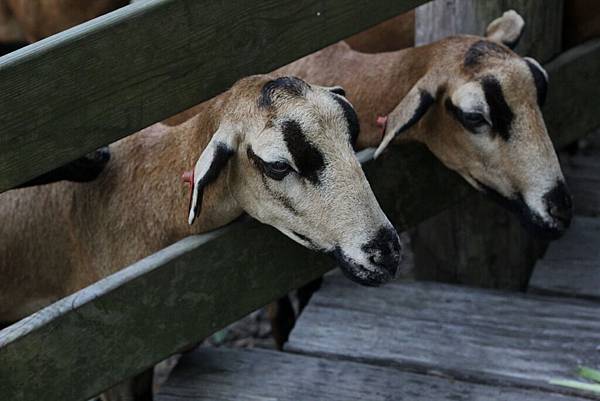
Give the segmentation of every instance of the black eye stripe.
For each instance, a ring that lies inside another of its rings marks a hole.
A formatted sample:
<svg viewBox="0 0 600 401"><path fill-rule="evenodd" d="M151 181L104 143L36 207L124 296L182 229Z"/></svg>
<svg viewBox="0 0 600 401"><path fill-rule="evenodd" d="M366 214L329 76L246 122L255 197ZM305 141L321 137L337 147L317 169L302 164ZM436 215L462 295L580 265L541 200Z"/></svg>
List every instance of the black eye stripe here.
<svg viewBox="0 0 600 401"><path fill-rule="evenodd" d="M330 92L334 93L341 96L346 97L346 93L344 89L341 87L334 87L330 89Z"/></svg>
<svg viewBox="0 0 600 401"><path fill-rule="evenodd" d="M323 153L308 141L299 123L294 120L287 120L282 123L282 131L284 140L293 159L294 164L298 167L298 173L301 177L305 178L315 185L321 184L320 178L320 174L325 168L325 161Z"/></svg>
<svg viewBox="0 0 600 401"><path fill-rule="evenodd" d="M512 126L514 119L514 114L510 108L506 101L499 81L494 76L485 76L481 82L484 94L490 110L490 118L494 129L504 140L508 141L510 138Z"/></svg>
<svg viewBox="0 0 600 401"><path fill-rule="evenodd" d="M471 45L465 54L464 62L463 63L465 68L475 68L481 66L483 61L486 57L505 58L510 56L511 54L508 49L497 43L487 40L479 40Z"/></svg>

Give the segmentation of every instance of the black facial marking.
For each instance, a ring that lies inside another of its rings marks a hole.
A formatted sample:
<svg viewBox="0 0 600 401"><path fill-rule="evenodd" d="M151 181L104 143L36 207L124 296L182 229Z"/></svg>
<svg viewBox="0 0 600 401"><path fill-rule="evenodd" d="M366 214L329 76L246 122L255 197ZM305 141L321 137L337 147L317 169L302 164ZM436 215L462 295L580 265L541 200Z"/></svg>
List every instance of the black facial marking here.
<svg viewBox="0 0 600 401"><path fill-rule="evenodd" d="M334 93L341 96L346 97L346 93L344 89L341 87L338 86L330 88L330 92Z"/></svg>
<svg viewBox="0 0 600 401"><path fill-rule="evenodd" d="M396 274L400 260L401 245L400 244L396 232L390 227L381 227L373 238L366 244L361 247L362 251L369 255L369 261L374 265L385 269L393 276Z"/></svg>
<svg viewBox="0 0 600 401"><path fill-rule="evenodd" d="M299 175L305 178L315 185L320 185L320 173L325 169L325 163L323 154L307 140L305 135L299 123L294 120L287 120L282 123L282 131L286 145L299 171Z"/></svg>
<svg viewBox="0 0 600 401"><path fill-rule="evenodd" d="M393 277L388 273L383 271L381 272L371 272L365 271L365 268L361 265L357 264L352 259L347 256L339 246L336 246L329 254L335 258L338 263L341 270L346 277L359 284L364 286L377 287L389 281Z"/></svg>
<svg viewBox="0 0 600 401"><path fill-rule="evenodd" d="M514 119L514 115L506 101L500 84L498 80L492 76L485 76L482 81L482 86L490 111L490 117L493 129L507 142L510 138L512 123Z"/></svg>
<svg viewBox="0 0 600 401"><path fill-rule="evenodd" d="M428 92L426 90L420 89L420 96L419 103L412 117L396 131L394 135L397 136L408 129L420 120L428 110L430 106L434 103L434 99L432 95Z"/></svg>
<svg viewBox="0 0 600 401"><path fill-rule="evenodd" d="M193 205L195 218L197 217L201 208L204 188L208 184L216 180L219 174L225 166L230 158L236 152L223 143L218 143L214 151L212 161L206 174L198 181L197 186L198 190L197 201L195 205Z"/></svg>
<svg viewBox="0 0 600 401"><path fill-rule="evenodd" d="M554 187L543 196L546 206L550 215L554 218L560 221L567 227L568 227L571 221L573 209L572 199L566 184L562 181L558 181Z"/></svg>
<svg viewBox="0 0 600 401"><path fill-rule="evenodd" d="M293 206L292 201L288 197L283 194L279 193L272 188L264 175L261 175L262 182L269 195L280 202L288 211L295 215L300 215L299 211Z"/></svg>
<svg viewBox="0 0 600 401"><path fill-rule="evenodd" d="M558 238L564 233L564 228L552 227L545 223L543 219L529 208L521 193L515 194L510 198L503 195L499 192L492 188L475 179L478 184L489 197L501 206L514 213L518 216L521 223L528 231L541 238L552 239Z"/></svg>
<svg viewBox="0 0 600 401"><path fill-rule="evenodd" d="M478 66L481 62L484 57L488 56L501 57L505 57L511 54L509 52L506 48L499 44L488 40L479 40L472 45L466 52L464 62L464 66L468 68L472 68Z"/></svg>
<svg viewBox="0 0 600 401"><path fill-rule="evenodd" d="M296 77L281 77L276 79L268 81L261 90L261 94L258 101L259 107L266 108L272 106L274 98L279 91L289 96L302 96L308 87L308 84L302 80Z"/></svg>
<svg viewBox="0 0 600 401"><path fill-rule="evenodd" d="M346 120L348 125L349 134L349 138L352 145L354 147L360 131L360 126L357 114L351 105L347 101L343 99L339 96L333 95L334 100L340 105L343 111Z"/></svg>
<svg viewBox="0 0 600 401"><path fill-rule="evenodd" d="M547 91L547 82L546 77L542 71L533 63L528 60L525 60L530 70L533 77L535 86L536 86L538 103L540 107L544 105L546 97Z"/></svg>

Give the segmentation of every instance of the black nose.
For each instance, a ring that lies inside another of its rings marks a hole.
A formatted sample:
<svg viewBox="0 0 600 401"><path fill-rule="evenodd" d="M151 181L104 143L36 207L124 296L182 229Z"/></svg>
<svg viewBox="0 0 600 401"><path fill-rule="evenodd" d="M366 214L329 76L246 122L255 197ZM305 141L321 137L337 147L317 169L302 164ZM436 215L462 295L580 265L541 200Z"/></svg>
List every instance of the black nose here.
<svg viewBox="0 0 600 401"><path fill-rule="evenodd" d="M545 194L544 198L547 208L549 214L565 229L569 226L573 214L572 201L571 197L566 185L563 181L559 181L552 190Z"/></svg>
<svg viewBox="0 0 600 401"><path fill-rule="evenodd" d="M398 236L396 232L393 228L384 226L379 229L374 237L366 244L362 246L362 250L369 255L368 258L373 265L383 269L393 276L396 274L401 260L402 247Z"/></svg>

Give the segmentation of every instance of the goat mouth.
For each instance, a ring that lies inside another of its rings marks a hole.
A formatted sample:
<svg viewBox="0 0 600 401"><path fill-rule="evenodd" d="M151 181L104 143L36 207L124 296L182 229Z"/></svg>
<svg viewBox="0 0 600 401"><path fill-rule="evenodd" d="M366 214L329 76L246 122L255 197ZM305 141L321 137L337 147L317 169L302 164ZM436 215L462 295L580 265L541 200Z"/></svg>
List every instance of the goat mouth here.
<svg viewBox="0 0 600 401"><path fill-rule="evenodd" d="M520 193L515 194L512 198L503 195L493 188L475 179L483 192L495 202L511 212L517 215L522 226L533 235L542 239L554 240L560 238L568 228L570 223L570 219L552 218L549 221L545 219L529 207Z"/></svg>
<svg viewBox="0 0 600 401"><path fill-rule="evenodd" d="M338 246L334 248L334 250L329 252L338 262L341 270L346 277L355 282L363 286L376 287L386 283L393 279L394 275L386 269L381 267L377 267L374 269L368 269L360 264L359 264L348 258Z"/></svg>

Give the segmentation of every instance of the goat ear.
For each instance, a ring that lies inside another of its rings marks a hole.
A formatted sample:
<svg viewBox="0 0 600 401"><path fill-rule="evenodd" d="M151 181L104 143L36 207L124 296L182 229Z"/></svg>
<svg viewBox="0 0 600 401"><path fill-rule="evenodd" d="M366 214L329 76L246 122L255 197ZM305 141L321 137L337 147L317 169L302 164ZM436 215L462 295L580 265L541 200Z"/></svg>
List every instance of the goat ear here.
<svg viewBox="0 0 600 401"><path fill-rule="evenodd" d="M515 10L510 10L505 12L502 16L496 19L489 24L486 30L486 38L489 40L501 43L512 49L516 47L523 33L525 24L523 19Z"/></svg>
<svg viewBox="0 0 600 401"><path fill-rule="evenodd" d="M220 173L226 165L228 161L235 152L235 148L237 140L237 136L231 128L220 127L213 136L209 143L200 156L195 165L193 176L192 197L190 203L188 222L191 225L199 214L201 210L203 192L206 185L216 180Z"/></svg>
<svg viewBox="0 0 600 401"><path fill-rule="evenodd" d="M439 85L435 83L428 77L424 77L419 80L411 89L408 93L388 116L385 123L380 123L378 118L378 124L384 125L384 136L374 155L375 158L378 157L394 138L414 125L422 118L435 101L435 94Z"/></svg>

